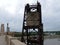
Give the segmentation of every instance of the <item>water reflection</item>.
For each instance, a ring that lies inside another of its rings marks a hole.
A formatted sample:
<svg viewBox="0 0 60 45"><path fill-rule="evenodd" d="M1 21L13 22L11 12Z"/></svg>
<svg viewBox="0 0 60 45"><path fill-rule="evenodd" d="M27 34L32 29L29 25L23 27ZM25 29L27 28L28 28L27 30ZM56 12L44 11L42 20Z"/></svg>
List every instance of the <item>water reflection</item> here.
<svg viewBox="0 0 60 45"><path fill-rule="evenodd" d="M44 45L60 45L60 39L58 38L54 38L56 39L48 39L44 40Z"/></svg>

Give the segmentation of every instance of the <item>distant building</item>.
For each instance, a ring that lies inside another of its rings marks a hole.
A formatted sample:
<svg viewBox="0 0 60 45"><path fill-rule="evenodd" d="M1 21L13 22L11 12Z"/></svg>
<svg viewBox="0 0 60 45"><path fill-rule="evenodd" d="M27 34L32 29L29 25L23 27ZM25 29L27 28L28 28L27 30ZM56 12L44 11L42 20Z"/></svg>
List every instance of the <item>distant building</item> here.
<svg viewBox="0 0 60 45"><path fill-rule="evenodd" d="M12 36L14 36L14 32L10 32L10 28L8 22L7 25L7 30L6 34Z"/></svg>
<svg viewBox="0 0 60 45"><path fill-rule="evenodd" d="M9 25L7 22L7 33L9 33L10 32Z"/></svg>
<svg viewBox="0 0 60 45"><path fill-rule="evenodd" d="M1 24L1 35L3 35L5 31L4 30L4 24Z"/></svg>
<svg viewBox="0 0 60 45"><path fill-rule="evenodd" d="M4 32L4 24L1 24L1 32Z"/></svg>

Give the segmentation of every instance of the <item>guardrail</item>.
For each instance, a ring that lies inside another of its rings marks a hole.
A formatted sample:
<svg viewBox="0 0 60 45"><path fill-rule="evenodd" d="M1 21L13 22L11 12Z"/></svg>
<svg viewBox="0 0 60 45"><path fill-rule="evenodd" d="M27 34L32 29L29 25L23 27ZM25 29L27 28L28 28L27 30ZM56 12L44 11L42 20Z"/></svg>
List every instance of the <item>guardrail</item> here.
<svg viewBox="0 0 60 45"><path fill-rule="evenodd" d="M6 35L6 37L7 45L27 45L24 43L19 41L16 37L11 37L13 36Z"/></svg>

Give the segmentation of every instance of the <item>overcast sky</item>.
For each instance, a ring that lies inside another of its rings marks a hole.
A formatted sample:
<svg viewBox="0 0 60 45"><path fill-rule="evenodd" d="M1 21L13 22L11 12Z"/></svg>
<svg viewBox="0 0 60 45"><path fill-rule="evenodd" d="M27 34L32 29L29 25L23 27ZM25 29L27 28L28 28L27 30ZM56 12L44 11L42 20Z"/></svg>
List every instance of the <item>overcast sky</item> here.
<svg viewBox="0 0 60 45"><path fill-rule="evenodd" d="M21 31L22 29L22 23L23 25L22 21L23 22L24 8L27 3L32 4L36 4L37 0L4 0L0 0L0 25L3 24L5 24L5 31L6 29L7 23L9 23L10 31ZM42 20L44 31L60 31L60 0L38 0L41 4L42 12Z"/></svg>

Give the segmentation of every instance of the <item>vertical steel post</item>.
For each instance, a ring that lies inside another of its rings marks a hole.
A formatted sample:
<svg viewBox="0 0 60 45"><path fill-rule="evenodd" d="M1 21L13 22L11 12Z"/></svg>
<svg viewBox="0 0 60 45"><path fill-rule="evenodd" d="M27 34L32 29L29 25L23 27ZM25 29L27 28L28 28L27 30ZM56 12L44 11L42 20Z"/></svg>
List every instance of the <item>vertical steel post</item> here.
<svg viewBox="0 0 60 45"><path fill-rule="evenodd" d="M37 2L37 5L29 5L28 3L25 7L25 11L24 10L23 29L22 29L22 38L21 39L22 39L22 42L25 42L25 37L27 37L27 45L29 45L30 42L32 45L34 45L34 43L38 45L43 45L43 24L42 24L42 17L41 17L41 6L40 3ZM31 35L32 39L29 38L29 32L28 31L29 29L32 29L35 30L37 28L38 29L38 35L37 38L35 39ZM31 9L35 10L34 9L37 9L37 11L36 12L31 12ZM37 15L38 15L37 21L35 18L36 18ZM35 19L35 20L32 19L31 21L31 19L32 17ZM31 17L27 17L31 15ZM36 15L33 17L33 15ZM37 14L35 14L35 13L37 13ZM37 23L35 23L36 21ZM26 31L25 33L24 31ZM32 13L32 16L31 13ZM27 22L27 21L29 21ZM40 23L38 24L38 23ZM33 14L34 13L34 14ZM38 19L39 18L39 19ZM29 23L28 22L29 22ZM33 22L34 22L34 23ZM28 24L27 24L28 23ZM34 23L35 23L35 24ZM26 35L25 35L26 34Z"/></svg>

